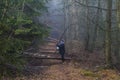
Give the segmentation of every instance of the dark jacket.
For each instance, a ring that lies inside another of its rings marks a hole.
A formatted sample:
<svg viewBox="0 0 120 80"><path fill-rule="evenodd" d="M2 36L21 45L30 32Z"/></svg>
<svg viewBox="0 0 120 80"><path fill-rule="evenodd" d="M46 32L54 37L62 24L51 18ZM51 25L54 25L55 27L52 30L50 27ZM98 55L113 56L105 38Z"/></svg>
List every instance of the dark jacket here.
<svg viewBox="0 0 120 80"><path fill-rule="evenodd" d="M59 53L61 54L65 54L65 47L64 42L61 41L58 45L57 43L57 47L59 47Z"/></svg>

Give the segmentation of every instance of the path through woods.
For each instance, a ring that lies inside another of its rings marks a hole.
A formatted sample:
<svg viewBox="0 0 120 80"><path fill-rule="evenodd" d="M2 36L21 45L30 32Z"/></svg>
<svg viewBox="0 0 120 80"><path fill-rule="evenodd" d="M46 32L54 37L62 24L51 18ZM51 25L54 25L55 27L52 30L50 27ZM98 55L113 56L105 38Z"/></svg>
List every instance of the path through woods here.
<svg viewBox="0 0 120 80"><path fill-rule="evenodd" d="M60 56L58 53L55 53L56 51L55 47L56 43L56 42L49 40L46 45L42 46L39 51L38 53L29 54L35 57L32 58L34 59L30 59L27 69L28 73L25 74L25 76L16 78L15 80L120 80L120 75L117 71L110 69L105 69L102 67L103 63L102 59L98 56L96 55L95 57L94 53L91 54L87 52L81 51L81 54L84 55L83 58L80 59L79 56L82 56L80 55L72 56L72 60L70 56L66 55L66 58L70 58L63 63L62 62L60 59L56 59L61 57ZM44 57L45 58L41 60L42 57Z"/></svg>
<svg viewBox="0 0 120 80"><path fill-rule="evenodd" d="M65 37L66 45L66 51L71 54L67 55L66 53L65 57L66 61L62 63L60 55L55 49L57 41L53 39L47 39L46 43L43 45L39 47L39 51L37 52L31 51L30 49L23 54L25 54L25 58L27 58L28 62L25 66L25 67L21 72L24 74L20 77L15 78L14 80L116 80L120 80L120 75L118 71L113 67L115 69L110 69L106 68L105 61L105 55L103 51L103 47L105 46L106 53L108 57L106 56L107 61L106 62L111 65L112 60L111 56L116 57L116 58L120 55L114 55L116 56L111 55L111 51L113 55L115 53L119 53L119 34L119 30L115 31L117 30L115 29L120 29L116 26L117 21L116 12L116 8L112 10L112 0L98 0L95 1L91 0L90 2L83 0L79 0L77 3L77 0L51 0L46 5L48 9L48 13L42 14L40 18L36 15L36 9L38 13L37 7L33 7L32 2L35 3L31 0L30 3L26 0L22 1L14 1L10 2L9 0L1 1L3 5L2 4L3 9L1 8L1 29L0 33L1 37L0 43L2 44L1 47L1 56L0 73L2 73L4 79L1 80L13 80L13 79L8 79L4 77L7 72L10 73L15 74L17 69L15 68L20 65L21 61L20 62L15 59L19 59L18 53L22 53L24 49L22 48L26 47L23 44L25 40L25 42L26 43L30 43L32 41L36 43L36 45L38 40L34 39L35 41L31 40L32 36L37 37L34 35L40 35L41 38L46 35L47 36L46 32L50 32L48 30L44 30L42 24L38 24L41 23L45 24L51 28L50 34L48 35L57 39ZM28 8L26 7L33 8L33 12L31 9L30 11L31 15L26 15L30 12L26 9ZM94 53L87 52L80 48L84 47L85 46L87 50L92 52ZM86 46L85 44L83 47L81 43L84 43L84 39L86 42ZM114 2L113 4L113 9L116 5ZM29 42L26 41L30 39L27 37L31 37ZM119 59L116 59L116 62L120 61ZM111 39L113 35L115 39ZM10 71L10 72L7 70L7 66ZM42 6L39 8L43 10ZM18 3L12 6L15 3L13 2ZM105 16L107 12L108 16ZM11 53L16 53L12 55ZM38 5L33 4L36 6ZM13 64L11 63L16 62ZM9 64L5 63L10 63L10 65ZM102 2L99 1L104 1ZM15 8L13 7L16 6ZM14 12L15 14L12 13ZM13 65L15 64L16 66Z"/></svg>
<svg viewBox="0 0 120 80"><path fill-rule="evenodd" d="M49 65L48 67L41 68L37 68L36 71L39 72L37 71L41 72L28 77L17 78L14 80L120 80L119 74L116 71L112 70L102 70L98 71L100 70L96 71L98 70L93 71L95 70L90 70L87 68L82 68L81 69L80 64L73 62L68 62L62 63L58 61L53 61L54 62L52 63L56 62L56 64ZM51 63L52 61L48 61ZM86 67L85 65L84 67Z"/></svg>

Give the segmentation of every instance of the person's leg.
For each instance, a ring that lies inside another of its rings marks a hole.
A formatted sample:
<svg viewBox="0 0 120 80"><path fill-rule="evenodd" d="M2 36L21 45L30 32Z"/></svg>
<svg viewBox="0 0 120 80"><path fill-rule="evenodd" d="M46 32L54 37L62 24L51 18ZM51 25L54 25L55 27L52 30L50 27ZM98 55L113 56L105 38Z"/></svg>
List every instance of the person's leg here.
<svg viewBox="0 0 120 80"><path fill-rule="evenodd" d="M60 53L62 62L64 62L65 58L64 60L64 52L61 48L59 51Z"/></svg>
<svg viewBox="0 0 120 80"><path fill-rule="evenodd" d="M63 52L61 55L62 61L63 63L65 61Z"/></svg>

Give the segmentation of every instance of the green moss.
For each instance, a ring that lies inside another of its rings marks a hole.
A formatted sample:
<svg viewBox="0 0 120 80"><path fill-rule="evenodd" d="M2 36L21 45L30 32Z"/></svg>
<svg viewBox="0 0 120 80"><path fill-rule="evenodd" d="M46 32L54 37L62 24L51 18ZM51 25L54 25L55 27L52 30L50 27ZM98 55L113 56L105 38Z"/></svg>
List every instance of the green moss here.
<svg viewBox="0 0 120 80"><path fill-rule="evenodd" d="M98 75L98 74L88 70L83 70L82 73L82 75L90 77L99 77L101 75Z"/></svg>

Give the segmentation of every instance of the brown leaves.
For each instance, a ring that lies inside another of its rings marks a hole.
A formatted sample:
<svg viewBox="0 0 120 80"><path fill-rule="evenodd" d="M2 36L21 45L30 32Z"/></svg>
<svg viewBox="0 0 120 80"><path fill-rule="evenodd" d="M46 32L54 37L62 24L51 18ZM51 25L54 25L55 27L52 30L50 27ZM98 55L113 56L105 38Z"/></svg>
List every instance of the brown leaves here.
<svg viewBox="0 0 120 80"><path fill-rule="evenodd" d="M107 69L106 70L102 69L98 70L95 72L89 69L84 69L80 67L76 67L76 65L74 64L78 64L80 63L76 63L71 62L69 63L64 63L64 64L62 63L54 65L49 66L43 73L44 74L40 74L27 77L21 77L14 79L17 80L120 80L120 76L119 75L115 70Z"/></svg>

